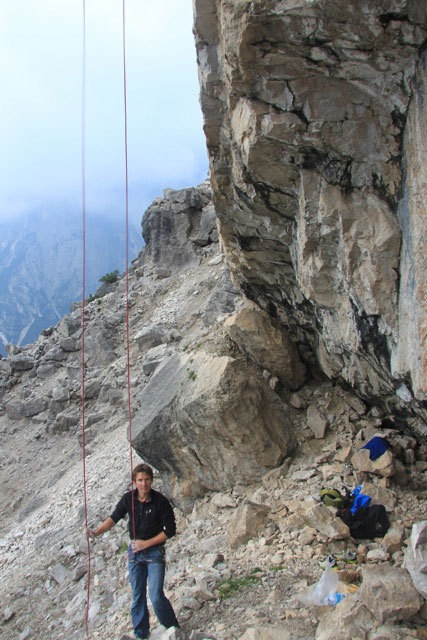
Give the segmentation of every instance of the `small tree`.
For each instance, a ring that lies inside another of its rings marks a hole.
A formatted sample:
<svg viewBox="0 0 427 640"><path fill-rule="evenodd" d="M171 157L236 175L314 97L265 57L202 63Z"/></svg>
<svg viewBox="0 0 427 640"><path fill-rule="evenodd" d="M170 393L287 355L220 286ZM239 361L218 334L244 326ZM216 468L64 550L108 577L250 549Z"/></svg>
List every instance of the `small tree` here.
<svg viewBox="0 0 427 640"><path fill-rule="evenodd" d="M100 278L99 281L105 283L113 283L117 281L119 276L119 270L117 269L112 272L108 273L107 273Z"/></svg>

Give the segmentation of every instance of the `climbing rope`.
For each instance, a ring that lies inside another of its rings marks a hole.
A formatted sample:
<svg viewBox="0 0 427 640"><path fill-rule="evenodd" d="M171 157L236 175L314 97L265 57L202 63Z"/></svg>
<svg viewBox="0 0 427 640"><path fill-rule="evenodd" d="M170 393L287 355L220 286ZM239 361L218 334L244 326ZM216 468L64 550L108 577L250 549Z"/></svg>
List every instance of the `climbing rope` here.
<svg viewBox="0 0 427 640"><path fill-rule="evenodd" d="M81 425L83 480L83 495L85 531L89 529L88 516L86 450L85 390L85 311L86 289L86 1L82 0L83 4L82 88L82 130L81 153L82 193L82 294L81 317ZM125 224L126 252L125 250L126 268L125 274L126 340L127 401L128 421L129 454L131 475L131 487L133 490L132 471L133 467L132 444L131 368L130 363L130 333L129 310L129 191L128 164L128 132L127 99L126 48L126 23L125 0L122 1L123 83L124 115L125 197L126 220ZM89 640L89 614L90 610L91 558L90 541L87 535L87 572L86 587L87 591L86 600L85 622L86 640ZM132 528L135 536L135 516L134 501L132 498Z"/></svg>
<svg viewBox="0 0 427 640"><path fill-rule="evenodd" d="M126 356L127 388L128 428L130 469L131 481L131 490L133 490L133 481L132 477L133 463L132 440L132 413L131 390L130 342L129 301L129 198L128 157L128 128L127 105L127 84L126 61L126 21L125 0L122 0L122 43L123 49L122 53L123 63L123 93L124 115L124 144L125 166L125 206L126 210L125 214L126 226L125 232L126 244L126 250L125 254L126 260L125 283L126 331ZM135 538L135 509L133 496L132 492L132 522L133 538Z"/></svg>
<svg viewBox="0 0 427 640"><path fill-rule="evenodd" d="M86 455L86 430L85 407L85 310L86 288L86 9L85 0L83 0L83 32L82 55L82 111L81 115L82 125L81 158L82 190L82 295L81 318L81 426L83 481L83 491L84 513L85 531L88 530L87 482ZM87 551L86 602L85 620L86 640L89 638L89 620L90 598L91 570L91 553L89 537L86 536Z"/></svg>

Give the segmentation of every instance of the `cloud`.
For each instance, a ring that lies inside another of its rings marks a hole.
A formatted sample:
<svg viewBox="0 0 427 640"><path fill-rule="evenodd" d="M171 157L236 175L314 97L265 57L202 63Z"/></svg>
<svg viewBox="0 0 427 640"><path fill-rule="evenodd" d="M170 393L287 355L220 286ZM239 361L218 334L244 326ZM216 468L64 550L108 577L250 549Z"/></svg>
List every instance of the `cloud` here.
<svg viewBox="0 0 427 640"><path fill-rule="evenodd" d="M83 13L81 0L16 0L2 5L0 13L0 71L3 81L0 109L0 218L33 208L33 204L66 201L80 207L82 171L82 89ZM207 161L198 96L196 57L192 33L191 1L165 0L155 4L146 0L126 0L126 61L129 179L135 193L150 193L160 185L178 187L201 181L207 174ZM87 199L98 209L111 199L122 197L124 177L124 126L122 4L119 0L86 0L86 69L85 114L86 150L85 154Z"/></svg>

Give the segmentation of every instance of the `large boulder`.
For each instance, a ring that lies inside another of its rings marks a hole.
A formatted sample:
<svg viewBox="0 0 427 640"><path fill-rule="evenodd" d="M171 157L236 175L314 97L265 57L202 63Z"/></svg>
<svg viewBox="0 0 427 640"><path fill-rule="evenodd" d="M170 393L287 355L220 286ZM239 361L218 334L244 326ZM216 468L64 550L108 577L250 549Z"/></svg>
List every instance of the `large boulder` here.
<svg viewBox="0 0 427 640"><path fill-rule="evenodd" d="M166 358L137 397L138 409L133 420L133 446L140 455L163 473L170 483L176 475L179 485L168 487L171 494L190 498L206 490L227 490L236 484L249 484L262 477L265 472L279 464L289 451L291 444L288 421L281 402L265 381L259 377L246 361L202 352L188 354L176 354Z"/></svg>
<svg viewBox="0 0 427 640"><path fill-rule="evenodd" d="M351 464L356 471L360 471L382 476L387 477L393 476L395 472L395 466L394 457L392 452L389 448L381 455L377 458L373 460L370 459L370 453L368 449L362 448L354 453L351 459Z"/></svg>
<svg viewBox="0 0 427 640"><path fill-rule="evenodd" d="M357 594L360 601L371 613L374 618L381 623L408 620L421 609L423 600L412 584L410 576L405 569L391 566L387 563L377 565L367 565L362 568L362 584Z"/></svg>
<svg viewBox="0 0 427 640"><path fill-rule="evenodd" d="M362 567L362 584L356 593L348 595L341 602L322 617L316 631L316 640L353 640L353 638L369 638L368 634L372 629L384 624L391 625L411 618L421 609L422 599L413 587L408 573L403 569L385 564L366 566ZM375 638L388 636L379 635Z"/></svg>
<svg viewBox="0 0 427 640"><path fill-rule="evenodd" d="M352 640L355 638L367 639L367 631L372 628L375 622L374 618L370 612L363 604L359 602L355 596L350 595L345 598L334 608L328 607L329 611L323 615L317 627L315 636L315 640Z"/></svg>

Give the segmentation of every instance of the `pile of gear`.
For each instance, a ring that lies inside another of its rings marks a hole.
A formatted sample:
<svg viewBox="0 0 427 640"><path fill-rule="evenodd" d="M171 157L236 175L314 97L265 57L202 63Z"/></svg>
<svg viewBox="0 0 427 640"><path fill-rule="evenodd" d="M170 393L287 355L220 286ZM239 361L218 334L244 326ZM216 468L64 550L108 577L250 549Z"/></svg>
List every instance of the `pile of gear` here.
<svg viewBox="0 0 427 640"><path fill-rule="evenodd" d="M351 536L356 539L372 539L383 537L390 527L390 522L384 505L380 504L371 504L371 497L362 492L362 485L358 485L354 490L344 489L344 495L336 489L332 488L325 488L320 491L320 498L323 503L328 506L336 507L337 511L336 514L349 528ZM374 460L381 456L387 449L389 445L386 439L381 437L374 437L363 447L369 450L369 454L370 460Z"/></svg>
<svg viewBox="0 0 427 640"><path fill-rule="evenodd" d="M390 522L384 505L380 504L371 504L371 497L362 492L362 485L360 485L352 490L345 489L344 495L336 489L325 488L320 491L320 498L323 503L328 506L336 507L337 510L336 515L341 518L349 528L351 536L356 539L372 539L383 537L390 527Z"/></svg>

